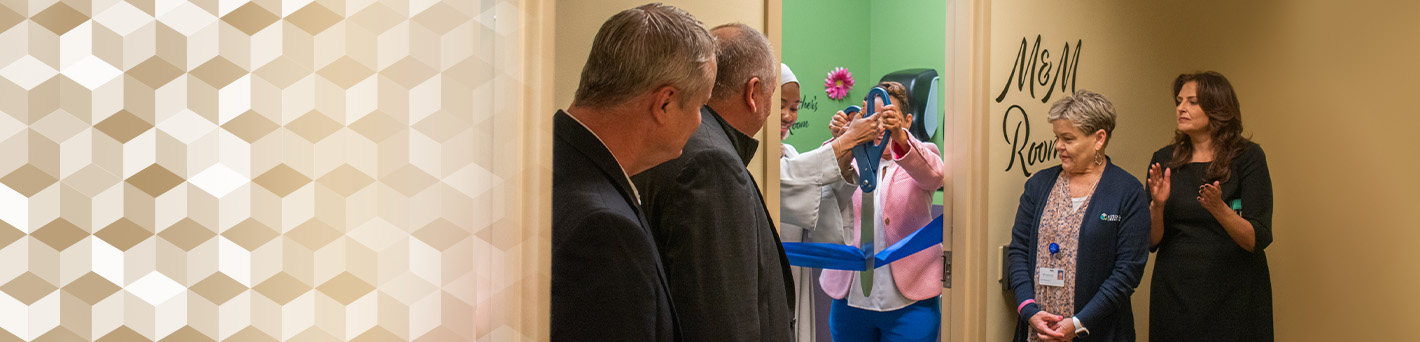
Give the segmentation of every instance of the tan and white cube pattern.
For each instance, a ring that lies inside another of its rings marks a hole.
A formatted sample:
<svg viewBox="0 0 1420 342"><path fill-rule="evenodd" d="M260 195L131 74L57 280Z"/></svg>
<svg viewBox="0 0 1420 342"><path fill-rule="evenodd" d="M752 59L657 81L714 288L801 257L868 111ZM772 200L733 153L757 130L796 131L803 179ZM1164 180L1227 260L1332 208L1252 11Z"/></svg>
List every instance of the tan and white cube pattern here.
<svg viewBox="0 0 1420 342"><path fill-rule="evenodd" d="M517 236L502 236L491 228L500 209L477 209L498 202L499 179L491 170L493 146L479 139L489 133L497 47L508 44L493 17L517 6L494 0L129 0L0 0L0 341L462 341L484 339L495 327L477 324L481 301L500 293L478 293L479 289L509 286L479 279L478 251L513 249Z"/></svg>

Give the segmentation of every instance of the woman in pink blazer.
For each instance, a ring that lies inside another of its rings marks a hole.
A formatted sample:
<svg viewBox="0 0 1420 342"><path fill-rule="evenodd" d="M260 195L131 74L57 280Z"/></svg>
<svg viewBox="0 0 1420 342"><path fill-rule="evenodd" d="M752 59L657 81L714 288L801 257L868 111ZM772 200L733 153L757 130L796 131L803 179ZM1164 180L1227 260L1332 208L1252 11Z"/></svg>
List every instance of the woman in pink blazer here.
<svg viewBox="0 0 1420 342"><path fill-rule="evenodd" d="M872 291L866 296L860 284L859 271L824 270L820 277L821 287L835 300L830 313L830 329L835 341L937 341L940 318L939 300L943 267L942 250L940 244L874 270ZM878 172L878 185L871 197L877 209L873 217L866 218L875 222L876 230L872 253L876 253L902 239L932 221L931 209L932 193L944 184L943 161L936 145L919 141L908 133L914 113L902 113L899 108L910 108L905 87L895 81L878 84L892 96L893 105L877 104L885 129L891 133L889 148L884 149ZM858 189L853 197L854 229L845 239L849 245L860 246L862 192ZM844 178L851 184L858 184L857 168L844 166ZM850 164L851 156L839 159L841 164Z"/></svg>

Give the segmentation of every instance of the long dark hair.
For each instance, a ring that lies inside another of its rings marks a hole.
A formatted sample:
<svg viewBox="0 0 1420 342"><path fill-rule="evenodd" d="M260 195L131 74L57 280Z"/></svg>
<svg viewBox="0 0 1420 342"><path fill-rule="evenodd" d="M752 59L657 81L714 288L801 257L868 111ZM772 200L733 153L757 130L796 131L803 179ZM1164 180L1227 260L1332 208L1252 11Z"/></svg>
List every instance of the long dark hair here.
<svg viewBox="0 0 1420 342"><path fill-rule="evenodd" d="M1197 99L1201 108L1208 118L1214 156L1211 164L1205 172L1205 181L1227 182L1231 176L1231 166L1250 140L1242 136L1243 126L1240 110L1240 105L1235 92L1229 81L1221 74L1210 70L1196 73L1179 75L1174 81L1173 90L1176 107L1179 103L1178 94L1186 83L1197 82ZM1178 168L1190 162L1194 149L1190 137L1183 132L1177 130L1173 143L1174 149L1172 158L1169 164L1169 168Z"/></svg>

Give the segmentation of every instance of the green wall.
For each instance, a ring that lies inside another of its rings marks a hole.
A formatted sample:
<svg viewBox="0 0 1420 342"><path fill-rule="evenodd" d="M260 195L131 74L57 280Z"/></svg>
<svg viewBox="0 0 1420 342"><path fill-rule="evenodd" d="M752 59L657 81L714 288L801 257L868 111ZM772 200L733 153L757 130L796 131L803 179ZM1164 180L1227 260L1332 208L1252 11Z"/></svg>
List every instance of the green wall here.
<svg viewBox="0 0 1420 342"><path fill-rule="evenodd" d="M786 141L801 151L811 150L830 138L828 123L834 113L852 104L858 104L876 78L871 78L868 48L870 2L862 0L784 0L783 5L783 60L795 73L799 80L804 103L801 107L797 124ZM835 67L843 67L852 72L857 84L843 100L830 100L824 90L823 80L827 77L827 73Z"/></svg>
<svg viewBox="0 0 1420 342"><path fill-rule="evenodd" d="M783 61L793 69L800 82L802 95L806 104L816 104L817 108L801 107L798 124L785 141L801 151L813 149L831 136L826 125L834 113L850 105L860 104L867 90L886 74L898 70L916 68L932 68L940 74L945 73L946 35L946 0L784 0ZM843 100L829 100L824 90L823 81L833 67L843 67L853 73L857 84ZM939 112L933 115L944 117L941 108L946 108L944 85L939 83ZM941 147L942 137L940 130L933 140Z"/></svg>
<svg viewBox="0 0 1420 342"><path fill-rule="evenodd" d="M872 25L871 32L873 37L870 41L873 53L870 59L870 74L874 84L886 74L899 70L915 68L928 68L936 70L940 78L945 71L946 47L946 0L876 0L871 2L870 16ZM945 85L943 79L938 86L938 110L936 114L938 124L944 120L945 96ZM932 140L942 149L943 137L940 127Z"/></svg>

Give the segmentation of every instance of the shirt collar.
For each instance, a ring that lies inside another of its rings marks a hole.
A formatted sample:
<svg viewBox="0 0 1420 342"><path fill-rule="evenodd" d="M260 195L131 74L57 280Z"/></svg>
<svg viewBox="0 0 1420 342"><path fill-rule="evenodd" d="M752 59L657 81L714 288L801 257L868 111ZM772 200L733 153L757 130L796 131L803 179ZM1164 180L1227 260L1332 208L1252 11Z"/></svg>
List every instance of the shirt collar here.
<svg viewBox="0 0 1420 342"><path fill-rule="evenodd" d="M624 165L621 165L619 160L616 160L613 153L613 160L618 164L618 168L622 173L630 187L633 193L633 197L636 201L637 205L641 205L641 202L638 190L635 183L631 181ZM570 115L566 115L574 120L573 121L582 126L589 132L604 146L607 144L598 136L596 132L581 122L576 116Z"/></svg>
<svg viewBox="0 0 1420 342"><path fill-rule="evenodd" d="M706 105L702 109L710 114L719 124L721 129L725 131L742 162L747 167L756 152L759 143L756 139L739 131L729 124L715 111L710 106Z"/></svg>

